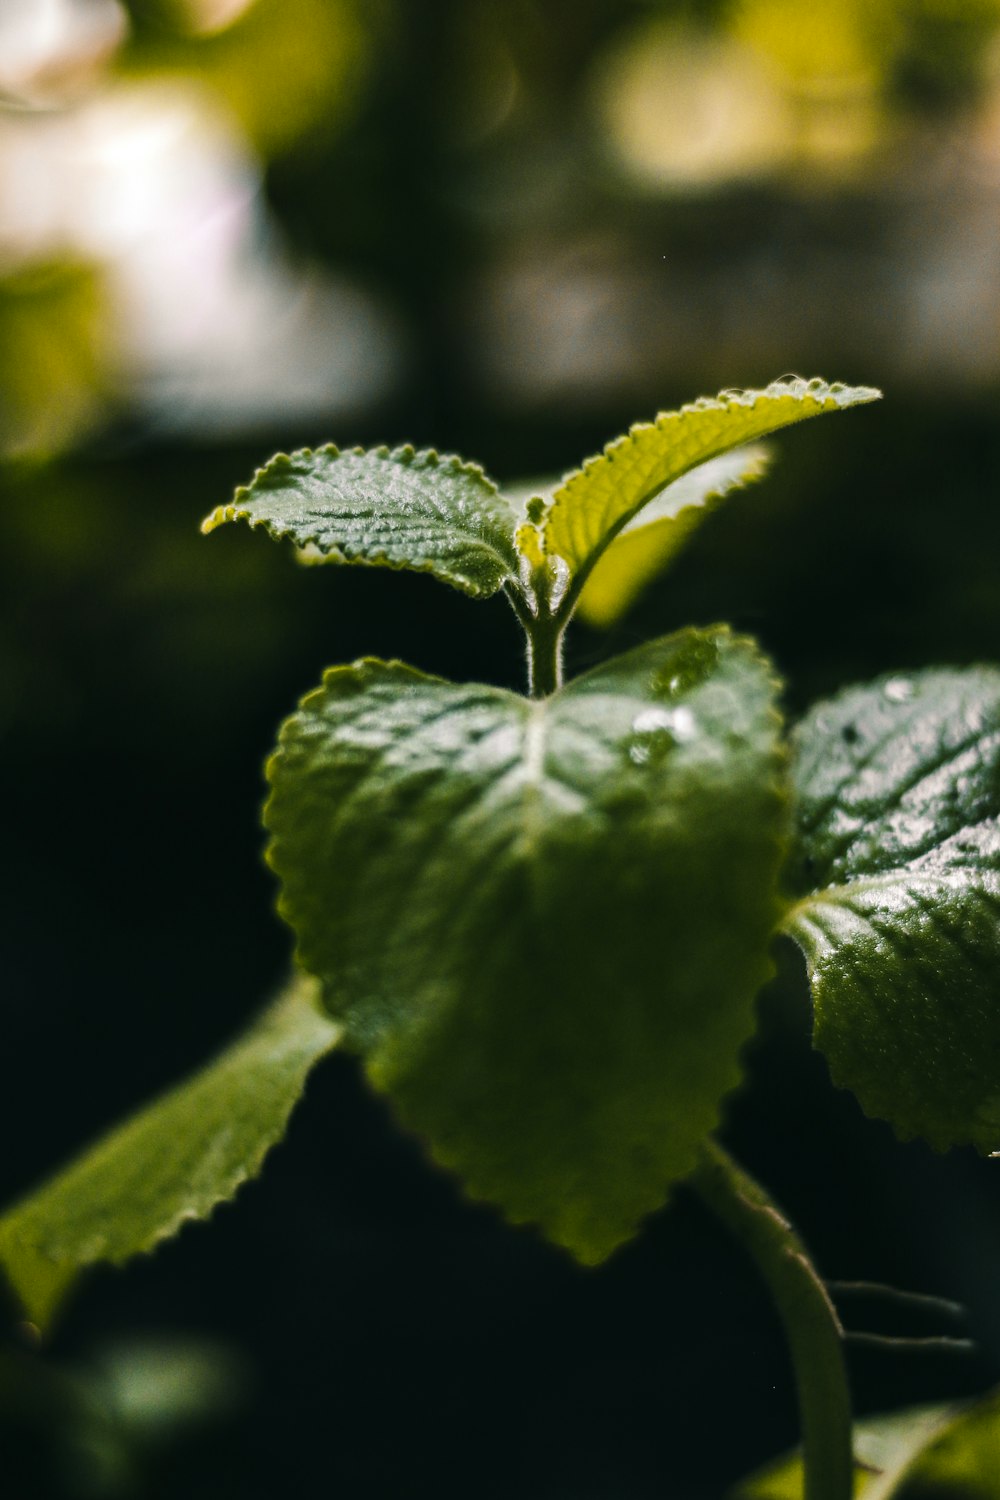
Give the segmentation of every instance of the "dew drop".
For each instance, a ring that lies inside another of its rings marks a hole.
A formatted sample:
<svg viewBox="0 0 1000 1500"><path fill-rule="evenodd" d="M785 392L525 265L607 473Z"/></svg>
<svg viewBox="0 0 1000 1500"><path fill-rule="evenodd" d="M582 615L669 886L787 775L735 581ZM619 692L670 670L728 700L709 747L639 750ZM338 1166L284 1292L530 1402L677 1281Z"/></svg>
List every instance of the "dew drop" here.
<svg viewBox="0 0 1000 1500"><path fill-rule="evenodd" d="M883 687L884 696L892 703L905 703L912 699L914 692L914 687L911 681L902 677L894 677L887 680Z"/></svg>
<svg viewBox="0 0 1000 1500"><path fill-rule="evenodd" d="M627 747L629 758L636 766L659 762L677 745L691 741L697 735L697 723L691 710L684 705L672 710L652 708L643 711L634 719Z"/></svg>
<svg viewBox="0 0 1000 1500"><path fill-rule="evenodd" d="M691 690L702 684L717 666L719 659L719 648L715 639L701 637L688 642L682 652L677 654L669 664L653 675L649 684L654 693L675 696Z"/></svg>

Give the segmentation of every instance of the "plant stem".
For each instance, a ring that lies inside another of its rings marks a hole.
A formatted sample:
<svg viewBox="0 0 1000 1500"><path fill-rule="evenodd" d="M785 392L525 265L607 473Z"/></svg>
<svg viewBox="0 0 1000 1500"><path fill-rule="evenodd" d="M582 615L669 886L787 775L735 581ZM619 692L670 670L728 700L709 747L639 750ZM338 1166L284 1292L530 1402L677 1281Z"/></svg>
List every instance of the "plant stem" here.
<svg viewBox="0 0 1000 1500"><path fill-rule="evenodd" d="M528 691L531 698L542 698L554 693L562 686L563 676L562 663L565 622L550 615L544 614L526 623L528 674Z"/></svg>
<svg viewBox="0 0 1000 1500"><path fill-rule="evenodd" d="M760 1185L747 1175L716 1142L707 1142L691 1183L703 1201L744 1246L768 1286L784 1328L793 1364L799 1406L804 1462L804 1500L852 1500L853 1467L850 1400L843 1353L843 1333L831 1300L803 1245L788 1222Z"/></svg>

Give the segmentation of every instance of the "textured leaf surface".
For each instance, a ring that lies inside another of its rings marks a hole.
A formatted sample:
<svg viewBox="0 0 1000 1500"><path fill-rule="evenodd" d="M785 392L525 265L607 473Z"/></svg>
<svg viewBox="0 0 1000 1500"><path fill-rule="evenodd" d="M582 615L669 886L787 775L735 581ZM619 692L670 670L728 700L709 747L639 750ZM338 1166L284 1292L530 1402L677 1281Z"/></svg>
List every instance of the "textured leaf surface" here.
<svg viewBox="0 0 1000 1500"><path fill-rule="evenodd" d="M0 1263L30 1318L41 1327L48 1322L66 1289L81 1269L100 1260L120 1264L174 1234L188 1220L203 1218L258 1172L268 1151L281 1137L313 1064L336 1044L342 1031L317 1005L315 981L299 979L235 1043L208 1066L105 1137L63 1171L0 1217Z"/></svg>
<svg viewBox="0 0 1000 1500"><path fill-rule="evenodd" d="M490 687L455 685L377 660L331 670L285 726L269 771L273 790L264 818L274 837L269 856L283 883L281 910L298 934L300 960L323 981L328 1002L406 1124L427 1137L436 1160L460 1173L472 1193L499 1203L515 1222L534 1222L585 1262L604 1258L693 1166L699 1142L717 1121L719 1098L738 1081L737 1052L752 1027L754 995L770 970L767 945L778 910L774 883L783 845L785 794L771 671L750 644L717 629L661 639L590 673L548 699L533 701Z"/></svg>
<svg viewBox="0 0 1000 1500"><path fill-rule="evenodd" d="M545 552L563 559L573 575L591 566L608 540L626 525L638 511L667 485L716 456L806 418L879 398L875 389L793 379L774 382L763 391L725 392L714 398L702 398L675 411L659 414L652 423L637 424L560 485L541 524Z"/></svg>
<svg viewBox="0 0 1000 1500"><path fill-rule="evenodd" d="M1000 1394L994 1392L972 1405L945 1404L919 1407L868 1418L854 1425L854 1450L858 1465L854 1495L860 1500L905 1500L910 1495L926 1500L1000 1500ZM781 1459L743 1482L736 1491L736 1500L803 1500L802 1456L796 1452Z"/></svg>
<svg viewBox="0 0 1000 1500"><path fill-rule="evenodd" d="M579 615L594 626L606 628L622 616L645 588L673 560L710 508L733 491L763 476L769 455L761 445L735 449L698 467L670 485L640 510L598 559L585 584L578 606Z"/></svg>
<svg viewBox="0 0 1000 1500"><path fill-rule="evenodd" d="M298 547L314 549L329 560L423 570L471 595L485 597L497 592L507 579L518 575L518 557L514 546L515 512L480 468L457 459L411 448L340 451L330 444L322 449L275 455L227 505L218 507L202 525L206 533L234 519L265 528L275 538L290 538Z"/></svg>
<svg viewBox="0 0 1000 1500"><path fill-rule="evenodd" d="M938 1148L969 1142L988 1152L1000 1146L1000 671L931 671L851 689L811 712L796 733L797 857L791 874L798 891L806 892L786 924L806 954L815 1002L815 1039L837 1083L852 1089L867 1112L890 1121L904 1138L921 1135Z"/></svg>

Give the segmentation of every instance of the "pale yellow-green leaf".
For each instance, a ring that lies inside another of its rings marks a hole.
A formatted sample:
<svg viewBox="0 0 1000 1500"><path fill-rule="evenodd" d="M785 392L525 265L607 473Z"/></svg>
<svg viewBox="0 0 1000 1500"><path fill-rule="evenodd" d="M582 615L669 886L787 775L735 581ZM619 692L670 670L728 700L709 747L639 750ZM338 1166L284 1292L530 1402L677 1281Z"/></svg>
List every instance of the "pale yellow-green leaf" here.
<svg viewBox="0 0 1000 1500"><path fill-rule="evenodd" d="M881 392L868 388L790 378L774 382L763 390L725 391L715 398L701 398L677 411L662 413L649 423L637 424L563 481L539 525L545 552L562 558L581 582L610 542L646 504L668 485L700 464L780 428L823 413L878 399Z"/></svg>
<svg viewBox="0 0 1000 1500"><path fill-rule="evenodd" d="M635 516L597 561L587 579L578 606L579 615L591 625L602 628L610 627L627 611L650 582L672 562L708 511L734 490L761 478L766 470L769 454L761 445L733 450L701 465L667 487Z"/></svg>
<svg viewBox="0 0 1000 1500"><path fill-rule="evenodd" d="M79 1271L99 1261L121 1264L176 1233L185 1222L205 1217L259 1171L267 1152L280 1139L313 1065L338 1042L342 1029L319 1009L314 980L296 979L237 1041L200 1071L118 1127L0 1218L0 1264L30 1320L44 1329Z"/></svg>

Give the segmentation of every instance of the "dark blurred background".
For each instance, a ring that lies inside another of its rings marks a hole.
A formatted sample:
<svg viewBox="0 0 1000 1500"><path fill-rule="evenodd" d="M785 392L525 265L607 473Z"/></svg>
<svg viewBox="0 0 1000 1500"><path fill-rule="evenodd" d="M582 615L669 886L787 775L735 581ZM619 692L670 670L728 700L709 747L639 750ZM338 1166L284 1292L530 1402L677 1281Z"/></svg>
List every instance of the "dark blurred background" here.
<svg viewBox="0 0 1000 1500"><path fill-rule="evenodd" d="M576 667L681 624L727 619L760 637L787 677L789 709L883 669L1000 658L1000 0L207 0L0 0L0 716L6 873L0 917L3 1024L0 1191L11 1200L97 1133L222 1046L280 983L290 952L260 855L261 766L280 720L327 665L370 651L449 675L522 685L518 627L503 602L474 603L422 577L294 566L288 554L246 531L200 538L197 523L278 446L408 440L462 453L507 482L564 471L634 420L723 386L758 385L789 371L884 386L886 403L782 435L771 478L712 515L673 572L606 636L578 627L569 650ZM91 1276L41 1355L10 1330L0 1358L0 1493L21 1497L457 1497L490 1500L709 1500L795 1438L794 1402L778 1327L748 1264L684 1192L600 1272L581 1272L529 1232L509 1230L430 1167L344 1057L323 1064L261 1182L151 1258ZM828 1276L881 1280L962 1300L981 1351L973 1357L857 1351L851 1363L862 1411L981 1390L1000 1374L1000 1166L898 1145L831 1085L809 1046L807 999L797 958L786 952L748 1057L749 1085L728 1109L727 1140L792 1213ZM927 1332L896 1312L888 1332Z"/></svg>

